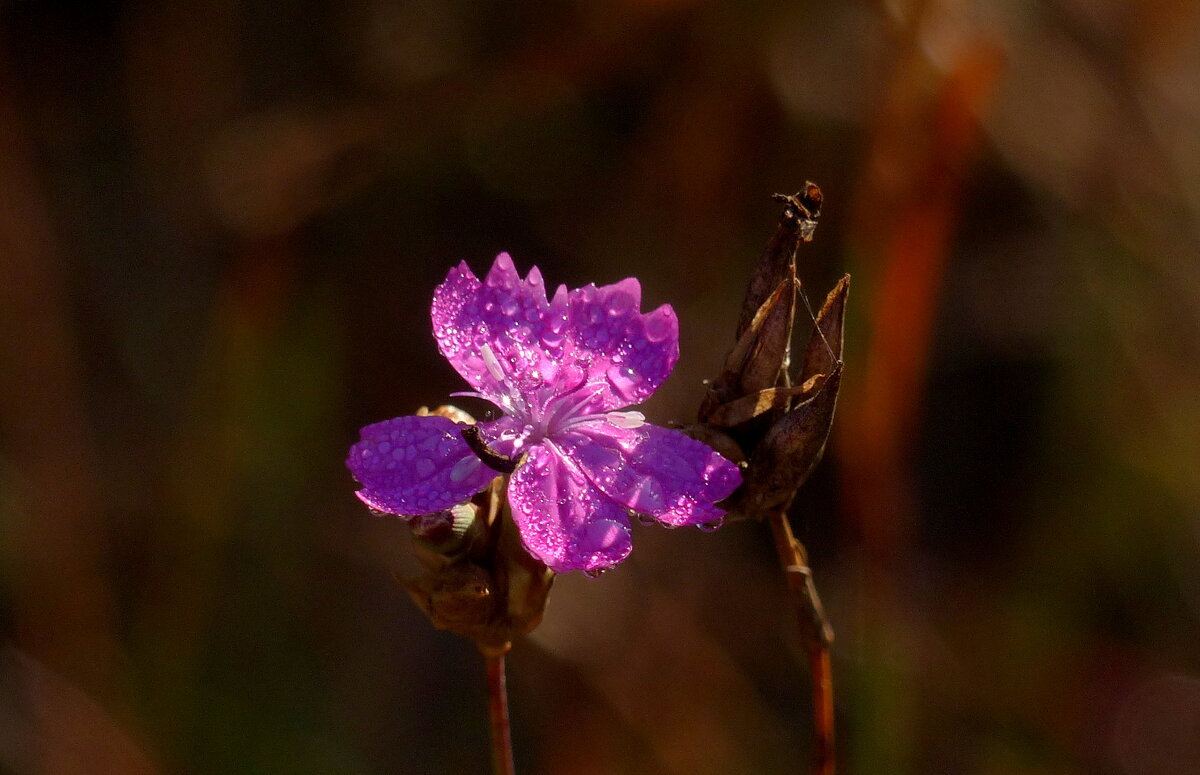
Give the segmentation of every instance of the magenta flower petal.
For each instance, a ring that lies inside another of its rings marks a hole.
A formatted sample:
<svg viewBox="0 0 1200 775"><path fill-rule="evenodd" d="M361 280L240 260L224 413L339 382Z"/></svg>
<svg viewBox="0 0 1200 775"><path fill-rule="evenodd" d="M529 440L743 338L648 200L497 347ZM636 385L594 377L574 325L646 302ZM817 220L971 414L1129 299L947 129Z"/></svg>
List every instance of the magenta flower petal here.
<svg viewBox="0 0 1200 775"><path fill-rule="evenodd" d="M587 382L603 384L607 387L587 409L594 412L618 409L646 400L664 382L673 369L679 353L678 321L672 308L665 304L649 313L640 313L641 289L637 279L628 278L615 284L597 287L592 284L573 291L568 295L569 323L574 359L587 371Z"/></svg>
<svg viewBox="0 0 1200 775"><path fill-rule="evenodd" d="M549 306L539 271L535 268L522 281L507 253L501 253L482 283L464 261L450 271L444 282L435 289L431 313L435 337L444 356L472 387L491 400L506 399L514 394L527 393L547 385L540 368L547 355L538 337L553 327L547 317ZM519 408L497 401L506 410Z"/></svg>
<svg viewBox="0 0 1200 775"><path fill-rule="evenodd" d="M416 516L444 510L467 500L475 493L487 486L497 473L483 465L461 436L461 426L442 416L405 416L366 426L361 431L361 440L350 448L347 465L355 477L364 487L355 494L368 506L379 511L402 516Z"/></svg>
<svg viewBox="0 0 1200 775"><path fill-rule="evenodd" d="M576 424L560 443L605 495L632 510L672 526L717 524L725 512L713 504L727 497L741 484L741 474L736 466L704 444L678 431L647 424L634 428L617 427L602 420Z"/></svg>
<svg viewBox="0 0 1200 775"><path fill-rule="evenodd" d="M525 461L512 476L508 490L508 497L513 516L528 551L556 572L572 570L597 571L616 565L628 555L632 547L628 518L623 508L603 495L575 465L558 451L552 441L532 447Z"/></svg>
<svg viewBox="0 0 1200 775"><path fill-rule="evenodd" d="M568 292L562 285L548 301L544 283L535 266L522 281L508 253L499 254L486 278L481 282L464 262L452 270L435 291L431 317L440 351L474 389L509 413L536 414L555 399L586 386L591 399L576 408L581 412L599 412L620 408L645 399L655 391L671 372L678 357L678 322L669 304L647 313L640 312L640 285L633 277L608 286L588 286Z"/></svg>

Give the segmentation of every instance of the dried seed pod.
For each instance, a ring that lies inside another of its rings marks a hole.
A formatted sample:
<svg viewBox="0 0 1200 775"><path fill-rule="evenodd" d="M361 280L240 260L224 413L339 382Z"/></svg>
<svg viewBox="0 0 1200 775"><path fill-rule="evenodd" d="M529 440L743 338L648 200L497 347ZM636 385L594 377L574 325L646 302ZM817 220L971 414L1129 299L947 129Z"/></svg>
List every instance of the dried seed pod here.
<svg viewBox="0 0 1200 775"><path fill-rule="evenodd" d="M833 420L841 377L840 364L823 382L815 394L792 409L772 426L751 457L743 490L738 502L742 510L759 513L785 508L821 458Z"/></svg>
<svg viewBox="0 0 1200 775"><path fill-rule="evenodd" d="M777 229L758 264L746 294L737 330L737 341L725 361L722 372L709 388L698 414L706 433L723 438L745 455L743 486L724 503L735 516L758 518L771 511L785 508L821 457L830 429L841 379L844 318L850 276L843 277L826 298L807 343L796 386L792 386L788 372L790 341L799 283L796 278L795 253L800 242L811 240L823 199L819 187L809 182L803 191L793 195L775 195L775 199L786 204Z"/></svg>

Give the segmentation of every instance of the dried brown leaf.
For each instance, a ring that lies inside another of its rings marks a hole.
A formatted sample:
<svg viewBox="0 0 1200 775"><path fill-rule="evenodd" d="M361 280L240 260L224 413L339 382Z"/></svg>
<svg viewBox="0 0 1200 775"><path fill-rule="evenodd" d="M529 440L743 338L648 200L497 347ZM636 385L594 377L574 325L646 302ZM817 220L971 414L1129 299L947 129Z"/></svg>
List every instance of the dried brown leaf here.
<svg viewBox="0 0 1200 775"><path fill-rule="evenodd" d="M818 390L826 379L825 375L817 374L802 385L761 390L715 407L707 417L707 422L718 427L731 428L741 425L772 410L785 410L796 400L803 401L810 397Z"/></svg>
<svg viewBox="0 0 1200 775"><path fill-rule="evenodd" d="M702 404L699 415L702 422L707 422L711 414L720 406L754 392L780 384L781 376L785 385L789 359L791 330L795 307L796 286L794 281L783 281L763 303L726 357L722 372L712 384Z"/></svg>
<svg viewBox="0 0 1200 775"><path fill-rule="evenodd" d="M841 375L841 366L838 366L812 397L796 406L774 424L752 455L745 484L738 500L740 509L750 514L761 514L773 509L785 508L799 487L804 483L821 457L833 420Z"/></svg>

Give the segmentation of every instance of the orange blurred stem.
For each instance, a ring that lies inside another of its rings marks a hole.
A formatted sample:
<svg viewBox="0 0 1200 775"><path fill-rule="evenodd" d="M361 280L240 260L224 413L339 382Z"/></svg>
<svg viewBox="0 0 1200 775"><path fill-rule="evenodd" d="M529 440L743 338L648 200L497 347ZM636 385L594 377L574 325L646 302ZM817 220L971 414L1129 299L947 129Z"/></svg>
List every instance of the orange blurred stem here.
<svg viewBox="0 0 1200 775"><path fill-rule="evenodd" d="M492 767L493 775L515 775L515 769L511 741L509 713L508 708L504 654L484 652L486 666L489 703L489 718L491 730Z"/></svg>
<svg viewBox="0 0 1200 775"><path fill-rule="evenodd" d="M833 683L829 648L833 639L833 634L814 584L805 548L794 536L787 520L786 508L770 513L767 520L771 528L778 556L787 579L795 610L798 628L808 654L812 686L813 744L813 772L817 775L832 775L835 771Z"/></svg>

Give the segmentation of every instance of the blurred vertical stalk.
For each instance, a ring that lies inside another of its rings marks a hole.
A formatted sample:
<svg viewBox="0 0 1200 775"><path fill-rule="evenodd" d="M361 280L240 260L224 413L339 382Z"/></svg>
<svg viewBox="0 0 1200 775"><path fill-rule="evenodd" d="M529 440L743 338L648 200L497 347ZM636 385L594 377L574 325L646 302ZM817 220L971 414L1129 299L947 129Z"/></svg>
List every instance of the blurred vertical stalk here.
<svg viewBox="0 0 1200 775"><path fill-rule="evenodd" d="M901 619L911 621L921 604L909 583L912 535L919 518L918 496L912 470L913 442L919 429L943 279L983 136L981 122L1004 66L1003 48L988 38L967 39L943 69L930 62L918 32L946 22L937 3L918 3L904 19L901 43L870 130L870 146L851 215L850 256L865 296L857 308L862 318L850 357L861 377L849 384L842 401L847 411L839 426L842 505L846 526L862 542L864 595L873 614L861 634L862 664L870 670L855 689L854 726L877 731L856 739L855 765L864 771L908 770L917 755L913 743L926 719L915 699L918 654L898 642Z"/></svg>
<svg viewBox="0 0 1200 775"><path fill-rule="evenodd" d="M92 693L109 699L119 658L115 636L117 608L104 554L109 531L98 505L102 502L96 452L88 430L80 358L71 328L58 247L19 99L4 62L0 62L0 354L0 435L4 442L4 459L14 495L3 554L12 574L12 608L19 647Z"/></svg>
<svg viewBox="0 0 1200 775"><path fill-rule="evenodd" d="M88 412L83 363L71 319L67 280L53 224L53 206L44 188L20 93L6 61L0 61L0 397L1 483L0 523L5 533L0 556L15 643L0 650L4 713L0 722L4 763L0 770L68 775L84 773L152 775L159 765L128 731L138 726L124 695L124 658L118 638L118 608L110 560L111 524L106 513L101 461Z"/></svg>
<svg viewBox="0 0 1200 775"><path fill-rule="evenodd" d="M507 697L505 653L481 649L486 663L489 704L489 716L491 736L492 762L493 775L514 775L515 769L511 741L511 734Z"/></svg>

